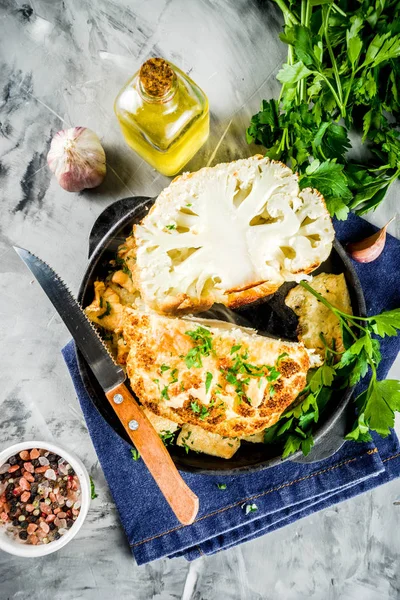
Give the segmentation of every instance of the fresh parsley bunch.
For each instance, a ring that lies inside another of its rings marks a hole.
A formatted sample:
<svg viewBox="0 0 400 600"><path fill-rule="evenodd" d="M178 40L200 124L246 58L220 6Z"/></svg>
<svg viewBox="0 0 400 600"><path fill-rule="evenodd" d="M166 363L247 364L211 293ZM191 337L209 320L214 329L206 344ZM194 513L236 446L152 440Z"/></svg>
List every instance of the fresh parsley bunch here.
<svg viewBox="0 0 400 600"><path fill-rule="evenodd" d="M276 77L282 84L279 100L262 101L261 111L252 117L246 140L264 145L269 158L282 160L300 173L300 187L315 187L323 194L331 215L344 220L350 210L363 214L376 207L383 199L389 187L400 175L400 143L399 138L400 94L400 0L351 2L347 0L288 0L274 0L281 9L285 20L285 29L279 38L288 45L288 58ZM351 147L349 136L350 128L359 132L366 151L365 164L348 161L347 154Z"/></svg>
<svg viewBox="0 0 400 600"><path fill-rule="evenodd" d="M322 412L332 396L333 391L355 385L369 373L371 377L367 389L355 398L357 417L351 432L345 438L349 440L362 441L371 441L370 431L374 431L383 437L387 436L394 424L395 412L400 411L400 381L394 380L378 381L377 376L377 368L381 360L380 345L379 338L396 335L400 329L400 308L369 317L359 317L342 312L331 304L306 282L302 280L301 285L332 311L339 320L342 330L345 352L338 352L322 338L325 348L325 363L311 374L307 385L298 398L295 406L284 413L275 425L265 430L264 441L268 443L279 443L283 445L283 459L300 449L307 455L313 446L313 431Z"/></svg>

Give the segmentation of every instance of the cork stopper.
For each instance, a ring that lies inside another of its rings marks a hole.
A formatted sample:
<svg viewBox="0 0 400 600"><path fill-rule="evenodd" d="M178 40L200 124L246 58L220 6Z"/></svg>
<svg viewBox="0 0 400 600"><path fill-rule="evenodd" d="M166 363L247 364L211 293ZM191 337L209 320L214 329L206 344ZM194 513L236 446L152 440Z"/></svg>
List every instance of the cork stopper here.
<svg viewBox="0 0 400 600"><path fill-rule="evenodd" d="M145 92L149 95L158 98L164 97L171 89L174 83L175 77L175 73L168 63L162 58L152 58L148 60L141 66L139 75L141 84Z"/></svg>

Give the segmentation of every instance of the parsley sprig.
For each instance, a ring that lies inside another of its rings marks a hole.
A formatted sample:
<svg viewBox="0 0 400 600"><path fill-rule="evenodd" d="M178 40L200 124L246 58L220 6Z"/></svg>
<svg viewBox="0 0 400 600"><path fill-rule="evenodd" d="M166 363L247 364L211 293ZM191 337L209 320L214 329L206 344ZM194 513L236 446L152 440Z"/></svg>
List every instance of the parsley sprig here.
<svg viewBox="0 0 400 600"><path fill-rule="evenodd" d="M313 429L333 393L334 389L340 389L357 384L369 372L371 376L367 389L355 398L357 417L352 429L347 435L346 439L358 441L371 441L370 431L374 431L383 437L387 436L394 424L395 412L400 411L400 380L378 380L377 371L381 358L379 337L395 336L400 328L400 308L367 317L360 317L348 314L335 307L305 281L299 283L335 314L341 325L345 350L339 353L323 339L325 346L325 363L310 376L306 387L299 396L294 407L286 411L275 425L265 430L264 439L266 443L283 443L283 459L300 449L307 455L313 446Z"/></svg>
<svg viewBox="0 0 400 600"><path fill-rule="evenodd" d="M341 355L340 360L335 367L336 374L346 374L350 385L355 385L370 369L371 377L367 389L355 399L358 413L357 420L352 430L345 438L362 441L368 441L372 439L368 430L374 430L383 437L387 436L394 424L395 411L400 411L400 381L394 380L379 381L377 377L377 368L381 361L380 342L376 337L395 336L400 328L400 308L368 317L359 317L347 314L333 306L306 282L301 282L302 286L332 311L339 320L342 328L352 341ZM354 329L359 330L359 338L355 334Z"/></svg>
<svg viewBox="0 0 400 600"><path fill-rule="evenodd" d="M331 387L334 380L334 368L329 364L324 364L314 372L310 372L308 383L295 402L295 404L286 411L275 425L264 431L264 443L275 443L283 445L282 458L286 458L300 449L306 456L314 445L313 430L322 412L329 401L333 391Z"/></svg>
<svg viewBox="0 0 400 600"><path fill-rule="evenodd" d="M359 2L300 0L275 0L284 15L285 29L280 39L288 45L288 59L276 76L282 85L279 100L263 100L260 112L253 116L247 135L248 141L264 145L270 158L284 161L300 173L300 187L315 187L324 195L330 214L345 220L350 209L362 214L373 209L383 200L389 187L400 175L400 88L400 34L395 24L400 8L398 0L388 3L365 0ZM370 151L364 165L349 161L347 154L351 147L349 135L351 129L362 130L362 142Z"/></svg>

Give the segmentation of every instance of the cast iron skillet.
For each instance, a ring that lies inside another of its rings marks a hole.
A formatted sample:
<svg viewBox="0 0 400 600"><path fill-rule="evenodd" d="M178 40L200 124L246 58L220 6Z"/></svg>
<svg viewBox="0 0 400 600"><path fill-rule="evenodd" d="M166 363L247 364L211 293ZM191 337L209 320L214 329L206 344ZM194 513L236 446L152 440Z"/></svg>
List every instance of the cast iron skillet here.
<svg viewBox="0 0 400 600"><path fill-rule="evenodd" d="M85 307L93 301L93 281L104 278L109 269L109 260L114 258L118 247L131 232L133 223L138 222L143 218L153 203L154 198L136 196L115 202L100 215L93 226L89 242L89 265L84 275L77 299ZM278 446L247 443L242 443L240 448L230 460L189 452L187 455L183 449L174 445L168 448L177 467L186 471L208 474L235 474L243 472L251 472L267 468L282 462ZM285 284L271 297L232 314L238 324L249 325L264 333L288 339L296 340L297 319L294 314L283 302L288 290L296 284ZM343 443L343 437L346 427L348 412L346 408L351 398L353 387L339 392L333 397L320 421L314 436L316 445L306 458L299 452L289 458L298 462L315 462L331 455L338 450ZM350 260L340 244L336 240L331 255L315 272L344 273L350 294L354 315L365 316L365 303L361 285ZM77 351L79 369L87 392L95 406L103 417L116 432L129 443L131 443L118 419L106 399L102 390L80 352Z"/></svg>

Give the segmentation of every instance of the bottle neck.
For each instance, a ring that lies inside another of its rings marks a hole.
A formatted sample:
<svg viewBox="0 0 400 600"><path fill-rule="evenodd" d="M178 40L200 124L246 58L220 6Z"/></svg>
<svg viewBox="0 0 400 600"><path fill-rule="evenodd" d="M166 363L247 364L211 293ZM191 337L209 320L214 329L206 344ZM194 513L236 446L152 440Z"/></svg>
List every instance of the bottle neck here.
<svg viewBox="0 0 400 600"><path fill-rule="evenodd" d="M141 67L139 73L139 91L144 101L151 103L155 103L162 104L167 102L172 99L176 92L177 86L177 76L171 65L163 58L158 57L147 60Z"/></svg>
<svg viewBox="0 0 400 600"><path fill-rule="evenodd" d="M171 100L175 95L177 91L178 87L177 77L175 76L172 82L170 87L161 95L154 95L147 92L139 75L138 80L138 90L140 95L144 102L155 104L162 104L166 103Z"/></svg>

